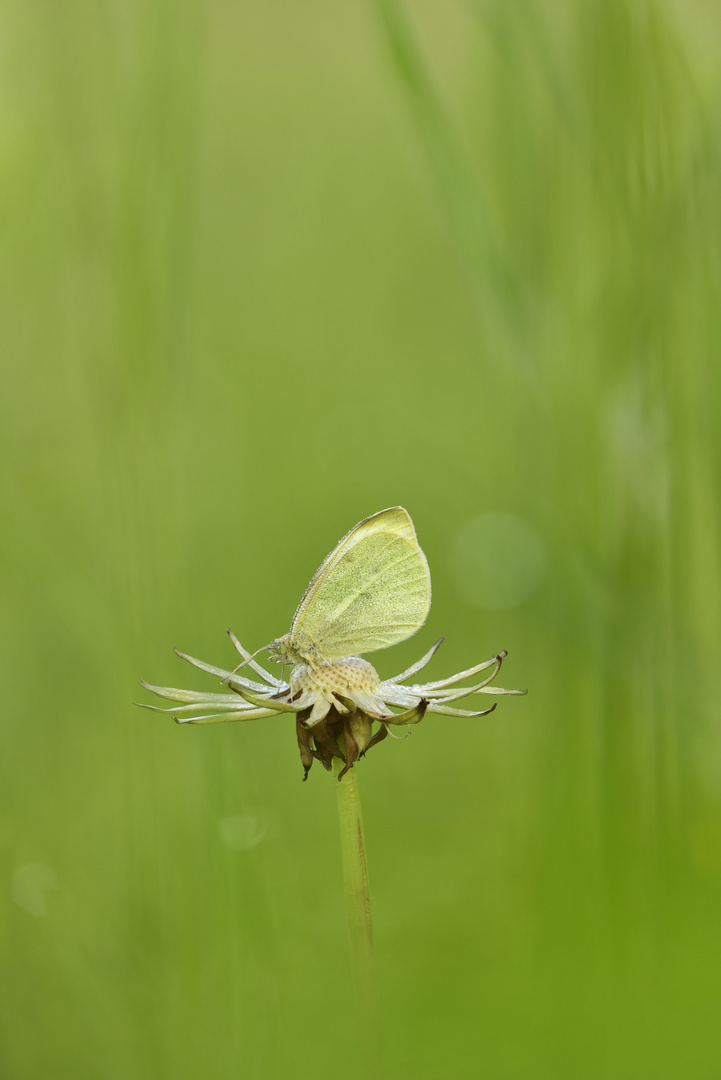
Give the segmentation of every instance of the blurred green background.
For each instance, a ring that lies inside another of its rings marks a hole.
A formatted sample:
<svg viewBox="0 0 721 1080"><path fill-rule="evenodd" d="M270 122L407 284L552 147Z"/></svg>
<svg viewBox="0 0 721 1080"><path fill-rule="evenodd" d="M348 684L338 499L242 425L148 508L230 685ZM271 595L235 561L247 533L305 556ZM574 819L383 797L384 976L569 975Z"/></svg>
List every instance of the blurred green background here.
<svg viewBox="0 0 721 1080"><path fill-rule="evenodd" d="M132 705L140 675L164 685L217 689L172 654L173 645L221 666L233 661L227 625L252 649L284 632L311 573L351 524L388 504L408 507L431 565L435 604L416 638L374 658L382 677L397 672L446 634L428 677L437 678L508 648L501 684L530 688L483 720L428 717L405 742L386 742L360 764L377 944L384 1075L399 1080L480 1077L484 1080L715 1080L721 1073L721 733L718 722L721 261L721 13L702 0L504 0L269 3L221 0L7 0L0 13L0 255L3 723L0 834L1 1075L7 1079L360 1078L332 779L316 766L306 785L288 720L184 729Z"/></svg>

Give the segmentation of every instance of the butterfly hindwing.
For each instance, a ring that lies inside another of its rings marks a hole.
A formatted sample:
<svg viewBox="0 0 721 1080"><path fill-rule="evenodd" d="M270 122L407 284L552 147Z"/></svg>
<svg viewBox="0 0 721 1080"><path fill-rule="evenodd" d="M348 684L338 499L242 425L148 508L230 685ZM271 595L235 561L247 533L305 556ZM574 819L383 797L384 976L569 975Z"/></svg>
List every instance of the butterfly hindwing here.
<svg viewBox="0 0 721 1080"><path fill-rule="evenodd" d="M415 633L425 621L430 605L430 575L425 557L418 544L411 519L403 508L395 507L380 512L361 522L350 531L324 561L311 582L294 617L289 637L292 648L302 655L318 654L328 660L375 650L400 642Z"/></svg>

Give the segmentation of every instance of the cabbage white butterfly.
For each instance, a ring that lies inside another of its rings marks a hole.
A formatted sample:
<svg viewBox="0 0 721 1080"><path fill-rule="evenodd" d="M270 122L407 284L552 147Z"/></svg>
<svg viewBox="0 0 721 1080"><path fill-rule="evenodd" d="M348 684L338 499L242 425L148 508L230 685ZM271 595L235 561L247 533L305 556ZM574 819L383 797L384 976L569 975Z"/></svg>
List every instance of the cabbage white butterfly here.
<svg viewBox="0 0 721 1080"><path fill-rule="evenodd" d="M313 670L326 662L387 647L402 641L414 634L424 623L430 607L431 589L429 568L424 554L419 547L411 518L403 507L392 507L371 515L352 528L322 563L310 583L294 616L289 633L268 645L271 659L295 663L306 662Z"/></svg>

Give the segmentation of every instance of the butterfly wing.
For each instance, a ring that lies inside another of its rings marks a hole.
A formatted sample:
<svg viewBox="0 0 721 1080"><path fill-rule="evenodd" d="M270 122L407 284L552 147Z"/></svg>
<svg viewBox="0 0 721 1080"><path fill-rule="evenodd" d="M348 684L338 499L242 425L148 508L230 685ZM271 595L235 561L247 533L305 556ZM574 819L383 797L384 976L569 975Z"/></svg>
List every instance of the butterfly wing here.
<svg viewBox="0 0 721 1080"><path fill-rule="evenodd" d="M394 507L377 513L359 523L346 535L324 561L312 580L295 614L289 636L292 647L303 656L319 653L326 660L380 649L404 640L417 631L426 619L430 605L430 576L427 561L419 546L411 519L403 507Z"/></svg>

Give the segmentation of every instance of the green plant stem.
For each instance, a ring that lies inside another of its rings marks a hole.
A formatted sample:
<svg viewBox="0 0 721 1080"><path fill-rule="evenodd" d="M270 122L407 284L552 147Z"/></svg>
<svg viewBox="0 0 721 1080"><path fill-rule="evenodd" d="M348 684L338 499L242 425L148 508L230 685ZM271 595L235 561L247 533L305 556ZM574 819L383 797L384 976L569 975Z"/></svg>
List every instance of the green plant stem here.
<svg viewBox="0 0 721 1080"><path fill-rule="evenodd" d="M365 1024L371 1026L374 1007L374 968L372 930L367 868L363 832L360 798L355 768L351 768L335 784L337 795L344 883L353 975L360 1006L365 1012ZM336 777L343 767L343 761L336 761Z"/></svg>

